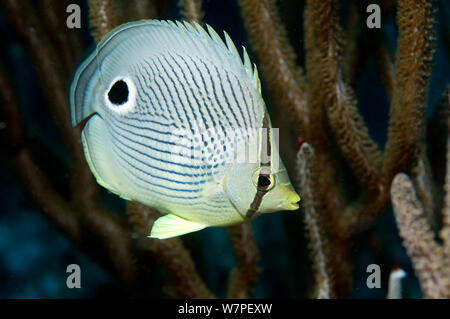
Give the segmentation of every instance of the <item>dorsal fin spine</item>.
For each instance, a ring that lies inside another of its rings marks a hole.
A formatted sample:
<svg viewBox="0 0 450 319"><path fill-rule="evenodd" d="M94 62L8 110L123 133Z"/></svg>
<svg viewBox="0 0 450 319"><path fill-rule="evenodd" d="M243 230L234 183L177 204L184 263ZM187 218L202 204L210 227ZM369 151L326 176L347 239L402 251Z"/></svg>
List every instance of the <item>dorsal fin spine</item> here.
<svg viewBox="0 0 450 319"><path fill-rule="evenodd" d="M236 56L238 56L241 63L243 64L239 54L233 42L226 31L224 31L225 40L228 48L230 52L231 52Z"/></svg>
<svg viewBox="0 0 450 319"><path fill-rule="evenodd" d="M178 20L175 22L176 24L180 29L185 31L186 29L186 28L183 22L182 22Z"/></svg>
<svg viewBox="0 0 450 319"><path fill-rule="evenodd" d="M257 88L259 92L260 94L261 92L261 86L260 82L257 68L256 64L252 64L254 65L253 74L253 79Z"/></svg>
<svg viewBox="0 0 450 319"><path fill-rule="evenodd" d="M210 36L211 39L220 45L224 48L227 49L227 47L221 38L213 28L208 24L206 24L208 32L209 32Z"/></svg>
<svg viewBox="0 0 450 319"><path fill-rule="evenodd" d="M243 45L243 57L244 65L250 77L252 77L253 76L252 65L251 63L245 47Z"/></svg>
<svg viewBox="0 0 450 319"><path fill-rule="evenodd" d="M197 31L193 25L189 22L188 21L184 21L184 25L186 29L190 31L195 32Z"/></svg>

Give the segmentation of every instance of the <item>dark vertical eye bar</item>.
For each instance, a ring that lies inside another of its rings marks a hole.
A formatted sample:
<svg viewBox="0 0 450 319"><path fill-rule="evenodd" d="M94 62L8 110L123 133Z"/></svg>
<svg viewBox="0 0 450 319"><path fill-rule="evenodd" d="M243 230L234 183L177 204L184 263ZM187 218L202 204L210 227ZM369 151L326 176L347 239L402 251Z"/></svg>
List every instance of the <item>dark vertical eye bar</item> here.
<svg viewBox="0 0 450 319"><path fill-rule="evenodd" d="M250 218L256 213L260 206L264 195L269 191L267 186L260 185L259 180L261 178L267 178L270 182L271 152L271 147L269 129L269 119L267 109L264 114L263 123L263 135L261 149L260 158L261 168L260 173L258 178L258 182L257 191L251 204L246 214L246 218Z"/></svg>

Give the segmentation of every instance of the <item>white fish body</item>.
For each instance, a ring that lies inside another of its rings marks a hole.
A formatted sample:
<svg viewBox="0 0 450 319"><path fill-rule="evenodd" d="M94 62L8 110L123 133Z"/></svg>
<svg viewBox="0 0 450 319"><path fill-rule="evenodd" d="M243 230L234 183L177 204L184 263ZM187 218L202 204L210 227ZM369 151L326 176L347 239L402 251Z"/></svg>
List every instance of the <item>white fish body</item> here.
<svg viewBox="0 0 450 319"><path fill-rule="evenodd" d="M202 229L208 226L223 226L245 221L260 213L298 208L299 197L291 186L283 164L273 167L278 155L267 112L260 91L260 84L256 68L252 66L244 48L244 63L230 38L225 33L226 45L208 25L209 34L198 24L194 25L153 20L144 20L123 25L110 32L99 44L96 51L79 67L72 84L70 93L72 125L86 122L82 132L82 141L89 166L100 185L128 200L134 200L155 208L165 214L156 221L150 236L163 239ZM254 161L238 160L245 147L253 149ZM261 155L264 140L273 148L265 161ZM267 182L264 186L259 185L260 179ZM268 134L261 132L263 127L267 128Z"/></svg>

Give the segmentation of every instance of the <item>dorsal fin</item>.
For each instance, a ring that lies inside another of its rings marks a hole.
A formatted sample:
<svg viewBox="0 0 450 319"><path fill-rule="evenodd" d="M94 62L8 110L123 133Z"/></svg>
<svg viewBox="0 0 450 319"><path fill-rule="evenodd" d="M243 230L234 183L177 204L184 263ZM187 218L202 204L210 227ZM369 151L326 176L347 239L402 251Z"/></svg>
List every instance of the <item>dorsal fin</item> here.
<svg viewBox="0 0 450 319"><path fill-rule="evenodd" d="M252 68L252 63L244 46L242 47L243 51L241 56L229 35L224 30L225 43L219 35L210 25L206 24L206 29L196 22L190 23L186 21L180 21L149 19L151 20L141 20L127 23L117 27L110 31L99 43L97 47L100 47L116 34L126 29L143 24L156 24L165 25L179 29L185 32L193 32L206 37L218 44L238 58L241 63L245 68L249 77L253 82L256 88L260 91L261 86L259 77L257 71L255 75L256 67Z"/></svg>

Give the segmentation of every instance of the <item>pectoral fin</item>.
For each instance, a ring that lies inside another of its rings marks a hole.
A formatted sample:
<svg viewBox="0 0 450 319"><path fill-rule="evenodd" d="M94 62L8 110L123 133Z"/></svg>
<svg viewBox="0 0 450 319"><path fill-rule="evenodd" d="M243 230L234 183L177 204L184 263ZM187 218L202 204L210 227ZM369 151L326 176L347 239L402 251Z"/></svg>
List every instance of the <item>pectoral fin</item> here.
<svg viewBox="0 0 450 319"><path fill-rule="evenodd" d="M200 230L208 226L193 222L187 220L171 214L168 214L157 219L153 225L150 236L148 236L152 238L165 239L182 235L188 233Z"/></svg>

